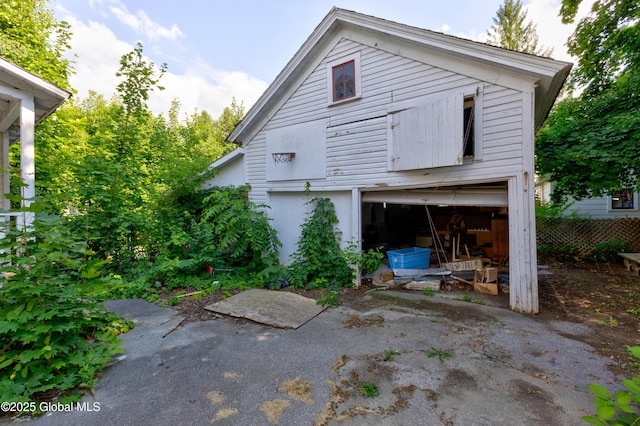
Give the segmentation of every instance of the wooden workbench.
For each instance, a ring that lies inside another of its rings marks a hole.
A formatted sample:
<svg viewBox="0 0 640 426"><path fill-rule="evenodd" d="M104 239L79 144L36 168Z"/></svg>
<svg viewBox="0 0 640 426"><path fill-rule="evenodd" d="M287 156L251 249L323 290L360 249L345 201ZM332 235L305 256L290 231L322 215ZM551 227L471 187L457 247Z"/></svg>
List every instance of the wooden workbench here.
<svg viewBox="0 0 640 426"><path fill-rule="evenodd" d="M636 275L640 275L640 253L618 253L618 255L622 257L624 261L624 264L628 271L633 271Z"/></svg>

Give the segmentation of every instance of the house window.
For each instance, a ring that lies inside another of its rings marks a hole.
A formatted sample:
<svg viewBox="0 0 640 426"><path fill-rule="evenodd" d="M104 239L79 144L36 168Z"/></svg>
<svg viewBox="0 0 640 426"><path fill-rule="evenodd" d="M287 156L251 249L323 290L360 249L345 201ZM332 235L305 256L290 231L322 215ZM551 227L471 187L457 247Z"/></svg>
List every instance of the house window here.
<svg viewBox="0 0 640 426"><path fill-rule="evenodd" d="M329 105L334 105L360 98L362 94L361 90L360 61L360 55L357 51L356 53L333 61L327 65L327 99Z"/></svg>
<svg viewBox="0 0 640 426"><path fill-rule="evenodd" d="M332 69L333 97L334 102L354 97L356 95L355 61L352 60L343 64L335 66Z"/></svg>
<svg viewBox="0 0 640 426"><path fill-rule="evenodd" d="M623 189L614 192L611 196L611 210L627 210L634 209L634 192L629 188L621 188Z"/></svg>
<svg viewBox="0 0 640 426"><path fill-rule="evenodd" d="M463 158L473 158L474 154L475 137L474 133L475 121L475 96L464 97L463 128Z"/></svg>

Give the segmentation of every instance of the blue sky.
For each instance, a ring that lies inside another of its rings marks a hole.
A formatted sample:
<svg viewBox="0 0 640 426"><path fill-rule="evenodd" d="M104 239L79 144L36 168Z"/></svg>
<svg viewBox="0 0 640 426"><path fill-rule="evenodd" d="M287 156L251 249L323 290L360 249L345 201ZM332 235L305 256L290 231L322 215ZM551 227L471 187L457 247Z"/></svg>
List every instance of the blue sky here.
<svg viewBox="0 0 640 426"><path fill-rule="evenodd" d="M49 0L57 18L69 22L74 36L71 43L77 73L70 82L77 91L76 98L84 99L90 89L109 97L114 93L118 81L115 76L120 57L133 49L138 41L142 42L145 56L156 64L167 63L168 70L161 83L167 90L153 94L148 103L155 113L166 113L173 98L180 99L182 116L198 111L206 111L216 118L234 98L243 102L247 110L254 103L325 16L335 6L406 24L480 41L486 41L486 32L493 24L492 19L503 0L262 0L210 1L191 0ZM553 47L556 59L572 61L563 45L573 29L562 25L557 17L561 0L523 0L529 18L536 23L542 44Z"/></svg>

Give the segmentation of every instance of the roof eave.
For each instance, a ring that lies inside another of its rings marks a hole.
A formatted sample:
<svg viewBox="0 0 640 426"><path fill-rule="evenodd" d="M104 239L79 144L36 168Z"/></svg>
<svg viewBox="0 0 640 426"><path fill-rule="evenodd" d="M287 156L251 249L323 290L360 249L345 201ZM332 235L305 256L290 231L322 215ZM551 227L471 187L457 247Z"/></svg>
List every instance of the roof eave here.
<svg viewBox="0 0 640 426"><path fill-rule="evenodd" d="M289 88L287 82L297 70L303 67L315 50L319 50L323 40L330 37L344 27L362 28L374 31L381 31L388 35L416 43L451 55L473 60L509 71L527 75L536 85L535 125L538 129L546 118L572 66L570 63L508 50L478 42L414 27L334 7L313 32L229 136L228 140L241 145L253 129L271 106L277 104L278 94Z"/></svg>

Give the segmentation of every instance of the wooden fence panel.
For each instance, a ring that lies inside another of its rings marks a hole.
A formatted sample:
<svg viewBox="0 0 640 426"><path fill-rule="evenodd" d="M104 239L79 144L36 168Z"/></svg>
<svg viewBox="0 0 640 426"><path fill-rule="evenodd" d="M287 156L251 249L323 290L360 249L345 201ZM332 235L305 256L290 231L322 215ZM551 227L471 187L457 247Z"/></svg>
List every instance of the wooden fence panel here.
<svg viewBox="0 0 640 426"><path fill-rule="evenodd" d="M570 246L575 247L579 254L589 254L596 244L610 241L615 237L621 240L629 240L631 252L640 252L640 218L606 219L594 219L548 218L537 218L536 224L537 230L537 245L546 244L556 247L561 246Z"/></svg>

